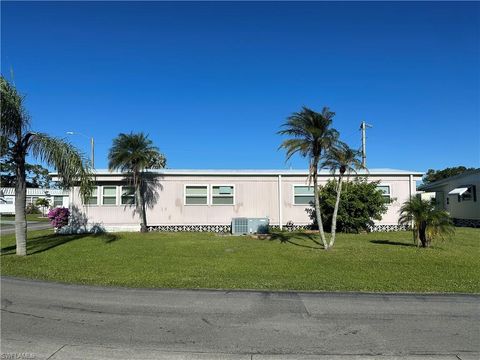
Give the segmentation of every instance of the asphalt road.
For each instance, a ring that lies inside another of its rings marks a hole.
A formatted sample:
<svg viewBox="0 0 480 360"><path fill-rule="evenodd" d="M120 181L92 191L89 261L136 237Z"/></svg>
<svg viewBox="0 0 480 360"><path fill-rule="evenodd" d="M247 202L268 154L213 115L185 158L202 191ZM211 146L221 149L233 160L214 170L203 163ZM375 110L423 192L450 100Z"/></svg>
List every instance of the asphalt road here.
<svg viewBox="0 0 480 360"><path fill-rule="evenodd" d="M34 230L41 230L53 228L49 222L37 221L27 221L27 227L29 231ZM0 235L4 235L13 234L15 231L15 222L13 221L2 220L2 226L0 229Z"/></svg>
<svg viewBox="0 0 480 360"><path fill-rule="evenodd" d="M480 296L466 295L389 295L345 293L248 292L132 289L79 286L21 280L2 277L1 282L1 347L2 357L21 354L23 358L52 359L301 359L478 359L480 350L479 315Z"/></svg>

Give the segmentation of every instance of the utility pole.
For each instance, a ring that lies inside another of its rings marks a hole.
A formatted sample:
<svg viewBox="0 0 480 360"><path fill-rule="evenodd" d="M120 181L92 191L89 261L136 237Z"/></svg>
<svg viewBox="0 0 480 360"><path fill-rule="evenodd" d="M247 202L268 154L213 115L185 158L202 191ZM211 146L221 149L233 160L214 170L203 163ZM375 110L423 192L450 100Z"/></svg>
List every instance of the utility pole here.
<svg viewBox="0 0 480 360"><path fill-rule="evenodd" d="M90 137L82 133L78 132L71 131L67 131L66 134L71 135L79 135L84 137L88 139L89 138L90 138L91 154L90 159L92 168L94 168L94 140L93 136L90 136Z"/></svg>
<svg viewBox="0 0 480 360"><path fill-rule="evenodd" d="M91 140L91 165L93 169L95 168L94 163L94 139L92 135Z"/></svg>
<svg viewBox="0 0 480 360"><path fill-rule="evenodd" d="M362 121L360 128L360 129L362 132L362 164L365 168L366 166L366 128L372 128L372 125L367 124L365 121Z"/></svg>

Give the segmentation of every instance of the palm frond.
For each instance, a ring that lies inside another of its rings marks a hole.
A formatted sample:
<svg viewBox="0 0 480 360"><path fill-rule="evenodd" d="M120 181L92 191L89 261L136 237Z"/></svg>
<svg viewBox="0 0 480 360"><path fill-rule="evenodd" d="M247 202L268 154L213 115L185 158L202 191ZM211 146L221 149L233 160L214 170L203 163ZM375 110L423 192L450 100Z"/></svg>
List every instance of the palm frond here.
<svg viewBox="0 0 480 360"><path fill-rule="evenodd" d="M163 168L166 164L166 160L164 155L159 152L159 150L148 137L149 136L142 133L137 134L133 133L127 134L121 133L114 139L108 155L109 162L108 167L112 170L116 169L125 172L140 172L147 168Z"/></svg>
<svg viewBox="0 0 480 360"><path fill-rule="evenodd" d="M43 133L28 133L25 137L29 142L27 145L30 149L33 156L50 166L55 167L58 172L64 187L70 187L76 184L80 186L80 193L84 201L90 197L93 189L93 175L91 171L91 167L89 162L81 152L75 148L72 144L65 140L56 138Z"/></svg>
<svg viewBox="0 0 480 360"><path fill-rule="evenodd" d="M307 157L311 152L311 143L302 139L289 139L287 140L286 140L281 144L279 148L283 148L286 149L286 161L288 161L294 154L298 153L303 157Z"/></svg>
<svg viewBox="0 0 480 360"><path fill-rule="evenodd" d="M163 154L157 152L150 154L151 158L148 165L147 164L147 168L152 169L156 169L165 168L167 163L167 159L166 158Z"/></svg>
<svg viewBox="0 0 480 360"><path fill-rule="evenodd" d="M8 155L11 151L14 145L14 142L6 136L2 135L0 135L0 157L2 157L2 158Z"/></svg>
<svg viewBox="0 0 480 360"><path fill-rule="evenodd" d="M427 221L427 229L426 229L429 239L439 239L444 240L450 237L454 234L454 228L453 223L449 215L446 211L437 210L433 211L430 211Z"/></svg>
<svg viewBox="0 0 480 360"><path fill-rule="evenodd" d="M322 155L329 148L335 145L338 141L339 133L335 129L331 128L332 120L335 114L325 107L320 114L306 107L302 107L302 111L293 113L282 126L282 129L277 134L289 136L293 138L284 141L279 148L285 148L287 160L297 153L304 157L308 157L320 159Z"/></svg>
<svg viewBox="0 0 480 360"><path fill-rule="evenodd" d="M403 204L400 209L399 224L408 225L412 222L414 223L414 229L417 230L420 226L420 224L426 224L426 233L428 242L439 238L444 239L451 236L454 232L454 227L451 219L448 213L442 210L438 210L430 201L424 200L418 197L413 197Z"/></svg>
<svg viewBox="0 0 480 360"><path fill-rule="evenodd" d="M10 138L13 136L17 136L26 130L30 124L30 118L23 104L24 98L9 81L2 76L0 76L0 95L1 121L0 123L1 135Z"/></svg>
<svg viewBox="0 0 480 360"><path fill-rule="evenodd" d="M334 146L330 147L324 158L322 162L322 167L330 169L334 175L337 171L342 175L346 173L348 175L352 173L357 173L357 170L364 169L368 171L359 158L360 154L359 152L351 148L345 143L338 141Z"/></svg>

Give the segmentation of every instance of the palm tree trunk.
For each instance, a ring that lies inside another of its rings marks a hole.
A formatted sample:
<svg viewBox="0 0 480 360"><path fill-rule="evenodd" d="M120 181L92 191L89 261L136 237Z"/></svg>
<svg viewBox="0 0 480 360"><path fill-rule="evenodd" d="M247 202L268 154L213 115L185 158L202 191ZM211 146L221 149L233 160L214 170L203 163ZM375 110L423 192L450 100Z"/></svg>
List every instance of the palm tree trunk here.
<svg viewBox="0 0 480 360"><path fill-rule="evenodd" d="M314 163L312 168L313 172L314 192L314 199L315 207L317 222L321 240L324 246L324 250L328 250L328 245L325 238L325 234L324 232L322 219L320 205L319 201L318 182L318 162Z"/></svg>
<svg viewBox="0 0 480 360"><path fill-rule="evenodd" d="M16 246L16 254L20 256L26 256L27 254L26 244L27 234L26 209L26 185L25 162L25 158L20 156L16 160L16 172L15 195L15 224Z"/></svg>
<svg viewBox="0 0 480 360"><path fill-rule="evenodd" d="M421 223L420 221L419 232L419 238L422 247L426 247L428 246L427 242L426 233L426 224L423 220Z"/></svg>
<svg viewBox="0 0 480 360"><path fill-rule="evenodd" d="M142 185L140 185L140 206L142 207L141 211L142 221L140 225L140 231L142 232L146 232L148 231L147 224L147 210L145 205L145 201L144 190Z"/></svg>
<svg viewBox="0 0 480 360"><path fill-rule="evenodd" d="M336 231L337 217L338 212L341 193L342 189L342 185L343 177L344 176L340 175L338 184L337 189L337 193L335 205L334 210L332 217L331 233L331 237L330 241L329 248L333 247L335 240Z"/></svg>
<svg viewBox="0 0 480 360"><path fill-rule="evenodd" d="M145 199L143 191L143 180L140 176L140 174L136 174L134 182L135 180L136 182L135 187L135 191L137 199L137 211L139 212L140 216L140 232L147 232L147 215L145 211Z"/></svg>

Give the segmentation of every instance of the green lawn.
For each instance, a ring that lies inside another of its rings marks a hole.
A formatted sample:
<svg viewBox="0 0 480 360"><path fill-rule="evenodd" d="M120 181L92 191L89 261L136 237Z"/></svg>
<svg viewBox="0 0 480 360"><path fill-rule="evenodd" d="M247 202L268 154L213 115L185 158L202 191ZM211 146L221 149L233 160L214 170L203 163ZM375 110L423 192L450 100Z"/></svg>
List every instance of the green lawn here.
<svg viewBox="0 0 480 360"><path fill-rule="evenodd" d="M290 234L281 233L270 240L259 240L248 237L221 236L209 233L125 233L97 235L56 236L50 231L31 232L28 246L30 256L21 258L14 255L14 236L6 236L1 239L1 273L6 275L84 284L93 284L138 287L250 289L393 292L453 292L480 293L480 229L457 228L455 239L437 244L431 249L420 249L413 246L411 232L358 234L339 234L335 247L329 252L319 250L313 235L300 233Z"/></svg>

